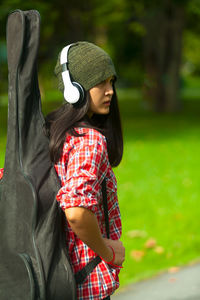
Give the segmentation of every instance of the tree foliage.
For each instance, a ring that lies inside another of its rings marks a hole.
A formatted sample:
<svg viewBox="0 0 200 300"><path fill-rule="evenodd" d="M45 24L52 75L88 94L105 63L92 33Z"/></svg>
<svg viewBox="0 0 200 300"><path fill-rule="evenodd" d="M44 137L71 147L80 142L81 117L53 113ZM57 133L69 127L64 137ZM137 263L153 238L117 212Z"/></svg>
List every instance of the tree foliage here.
<svg viewBox="0 0 200 300"><path fill-rule="evenodd" d="M41 13L41 39L39 55L39 63L42 73L47 77L51 75L59 49L67 44L79 40L87 40L93 42L102 47L110 53L117 68L121 85L125 86L144 87L145 95L148 103L160 110L173 110L178 108L178 94L181 66L184 74L192 73L199 74L200 70L200 64L197 49L199 44L200 22L200 0L138 0L76 0L72 1L66 0L53 0L49 1L33 0L26 1L20 0L2 0L0 6L0 57L1 61L0 80L6 79L6 23L8 12L18 9L26 10L35 9ZM167 66L171 66L170 59L177 62L174 66L174 72L167 70ZM166 92L171 88L171 94L167 96ZM162 99L158 94L166 95ZM154 89L158 84L158 91Z"/></svg>

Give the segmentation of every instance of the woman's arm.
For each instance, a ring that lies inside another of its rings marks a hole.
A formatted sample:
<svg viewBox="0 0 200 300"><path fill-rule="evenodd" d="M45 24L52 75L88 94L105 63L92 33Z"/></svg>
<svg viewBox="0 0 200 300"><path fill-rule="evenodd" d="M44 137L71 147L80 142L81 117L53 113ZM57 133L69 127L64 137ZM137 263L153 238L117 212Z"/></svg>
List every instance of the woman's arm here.
<svg viewBox="0 0 200 300"><path fill-rule="evenodd" d="M86 208L80 207L73 207L65 210L66 217L72 229L77 236L90 248L107 262L111 261L113 257L113 253L109 245L114 249L115 253L115 259L114 264L119 265L123 264L125 254L125 250L121 241L119 240L112 240L103 238L101 234L97 219L94 213L90 210Z"/></svg>

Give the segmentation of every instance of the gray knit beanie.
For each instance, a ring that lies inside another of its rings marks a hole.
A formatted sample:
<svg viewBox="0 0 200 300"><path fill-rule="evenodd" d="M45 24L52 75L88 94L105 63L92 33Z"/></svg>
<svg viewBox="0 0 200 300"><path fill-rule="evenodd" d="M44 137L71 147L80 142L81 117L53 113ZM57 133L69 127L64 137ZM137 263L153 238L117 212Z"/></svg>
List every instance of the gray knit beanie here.
<svg viewBox="0 0 200 300"><path fill-rule="evenodd" d="M78 82L87 92L91 88L112 76L116 76L115 68L112 61L110 57L104 50L93 44L88 42L82 41L83 42L78 42L72 45L69 50L68 57L68 65L72 81ZM63 93L64 87L62 77L62 69L60 63L60 54L59 54L57 62L55 69L55 74L58 79L58 87Z"/></svg>

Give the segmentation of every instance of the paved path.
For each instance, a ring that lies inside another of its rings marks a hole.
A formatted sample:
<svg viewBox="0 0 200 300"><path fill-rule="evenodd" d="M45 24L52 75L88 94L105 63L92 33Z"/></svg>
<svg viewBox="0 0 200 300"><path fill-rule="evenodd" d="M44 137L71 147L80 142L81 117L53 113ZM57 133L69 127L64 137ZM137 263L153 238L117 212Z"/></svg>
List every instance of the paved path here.
<svg viewBox="0 0 200 300"><path fill-rule="evenodd" d="M200 300L200 263L195 265L182 268L177 272L169 274L170 273L166 273L152 279L144 281L131 285L112 296L111 300Z"/></svg>

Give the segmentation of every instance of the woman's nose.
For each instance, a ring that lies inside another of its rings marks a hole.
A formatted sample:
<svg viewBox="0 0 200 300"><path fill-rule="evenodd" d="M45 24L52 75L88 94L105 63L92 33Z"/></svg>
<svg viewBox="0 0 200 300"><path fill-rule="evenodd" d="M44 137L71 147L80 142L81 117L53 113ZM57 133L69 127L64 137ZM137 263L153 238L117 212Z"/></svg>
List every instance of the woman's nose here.
<svg viewBox="0 0 200 300"><path fill-rule="evenodd" d="M113 86L112 83L107 83L105 94L107 95L111 95L112 96L114 92L113 90Z"/></svg>

